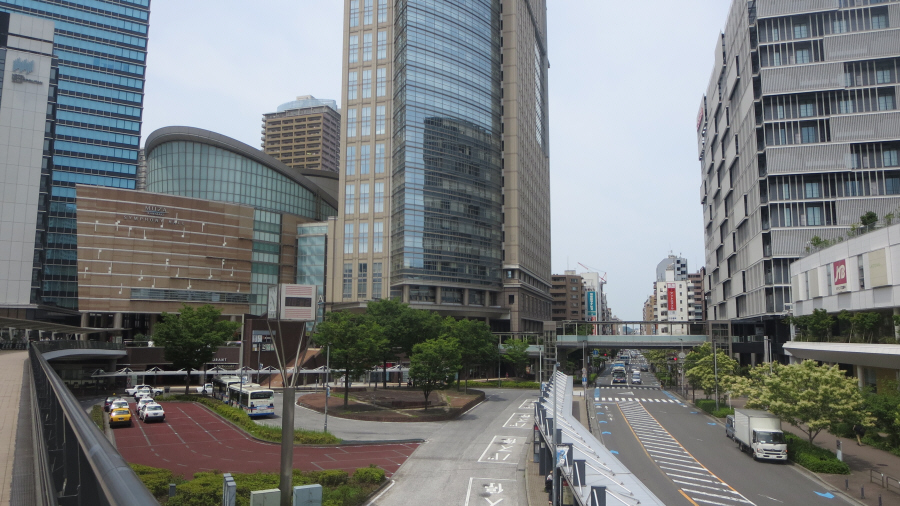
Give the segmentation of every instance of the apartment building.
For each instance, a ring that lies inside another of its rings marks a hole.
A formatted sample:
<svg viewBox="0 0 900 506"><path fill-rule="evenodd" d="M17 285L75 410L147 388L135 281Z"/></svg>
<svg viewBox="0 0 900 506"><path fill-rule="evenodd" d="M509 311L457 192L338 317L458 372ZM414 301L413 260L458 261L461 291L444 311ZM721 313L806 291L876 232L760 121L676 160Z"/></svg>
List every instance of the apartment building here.
<svg viewBox="0 0 900 506"><path fill-rule="evenodd" d="M570 320L581 321L587 320L586 309L586 294L583 278L573 270L568 270L562 275L553 275L550 293L553 298L552 305L552 321L558 321Z"/></svg>
<svg viewBox="0 0 900 506"><path fill-rule="evenodd" d="M546 26L546 6L543 0L529 2L477 0L463 4L440 4L378 0L345 0L340 181L339 215L333 224L328 300L332 309L361 309L367 301L393 296L415 307L433 309L447 315L486 319L496 332L542 332L542 322L551 318L550 230Z"/></svg>
<svg viewBox="0 0 900 506"><path fill-rule="evenodd" d="M261 149L268 155L295 169L308 169L338 172L340 152L340 131L341 117L335 100L317 99L310 95L296 97L295 101L288 102L277 107L276 112L263 115L262 145Z"/></svg>
<svg viewBox="0 0 900 506"><path fill-rule="evenodd" d="M697 116L697 139L702 178L701 197L704 212L706 281L709 320L732 320L735 335L775 337L775 353L781 360L781 344L789 338L788 327L779 323L792 307L789 264L803 256L812 238L839 240L869 210L881 217L900 207L900 117L896 103L900 54L900 4L896 1L852 0L821 0L814 2L779 0L735 1L732 5L724 30L713 46L714 68ZM761 342L734 345L738 353L762 353Z"/></svg>

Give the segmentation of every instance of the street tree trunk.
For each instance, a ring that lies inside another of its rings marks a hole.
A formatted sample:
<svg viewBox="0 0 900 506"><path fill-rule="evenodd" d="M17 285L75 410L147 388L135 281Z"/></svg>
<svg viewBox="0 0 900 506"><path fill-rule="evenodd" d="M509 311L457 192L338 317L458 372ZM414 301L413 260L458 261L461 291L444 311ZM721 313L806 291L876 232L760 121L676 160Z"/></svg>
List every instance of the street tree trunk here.
<svg viewBox="0 0 900 506"><path fill-rule="evenodd" d="M192 369L188 368L187 370L186 368L187 375L185 391L185 394L188 396L191 383L191 375Z"/></svg>
<svg viewBox="0 0 900 506"><path fill-rule="evenodd" d="M345 386L344 399L344 408L347 409L349 401L349 381L350 383L349 369L345 369L344 386Z"/></svg>

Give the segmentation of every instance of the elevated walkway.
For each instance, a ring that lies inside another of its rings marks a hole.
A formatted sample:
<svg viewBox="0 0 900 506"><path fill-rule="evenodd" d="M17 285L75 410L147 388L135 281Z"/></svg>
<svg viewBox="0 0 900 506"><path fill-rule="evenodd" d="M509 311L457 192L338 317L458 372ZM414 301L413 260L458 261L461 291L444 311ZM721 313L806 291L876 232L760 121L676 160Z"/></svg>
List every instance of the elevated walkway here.
<svg viewBox="0 0 900 506"><path fill-rule="evenodd" d="M709 341L709 336L705 335L584 335L558 335L556 344L557 348L580 348L584 346L591 347L616 348L636 348L640 349L692 347L697 346Z"/></svg>

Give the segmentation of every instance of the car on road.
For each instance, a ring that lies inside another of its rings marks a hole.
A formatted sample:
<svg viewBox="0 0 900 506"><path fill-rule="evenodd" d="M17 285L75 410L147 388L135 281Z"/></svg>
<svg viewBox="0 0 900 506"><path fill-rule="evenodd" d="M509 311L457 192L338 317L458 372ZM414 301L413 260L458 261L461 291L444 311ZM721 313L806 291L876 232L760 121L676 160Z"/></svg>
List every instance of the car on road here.
<svg viewBox="0 0 900 506"><path fill-rule="evenodd" d="M638 385L642 384L641 375L639 371L634 371L632 375L631 382L632 384L636 384Z"/></svg>
<svg viewBox="0 0 900 506"><path fill-rule="evenodd" d="M153 387L150 385L137 385L134 387L126 389L126 394L130 396L134 396L138 392L147 388L153 396L158 395L164 393L164 389L159 387Z"/></svg>
<svg viewBox="0 0 900 506"><path fill-rule="evenodd" d="M109 412L111 406L113 402L121 397L113 395L106 398L104 402L104 411Z"/></svg>
<svg viewBox="0 0 900 506"><path fill-rule="evenodd" d="M649 367L647 363L642 363L640 366L640 371L645 372L649 371Z"/></svg>
<svg viewBox="0 0 900 506"><path fill-rule="evenodd" d="M136 409L139 413L144 406L155 403L155 402L152 397L147 396L147 397L140 398L136 404Z"/></svg>
<svg viewBox="0 0 900 506"><path fill-rule="evenodd" d="M118 398L112 401L110 405L110 412L116 409L129 409L129 401L124 398Z"/></svg>
<svg viewBox="0 0 900 506"><path fill-rule="evenodd" d="M146 392L137 392L134 397L134 402L136 403L140 401L142 399L147 398L151 399L153 398L150 393Z"/></svg>
<svg viewBox="0 0 900 506"><path fill-rule="evenodd" d="M212 394L213 390L213 384L211 383L207 383L202 386L199 386L195 387L198 394L208 394L206 395Z"/></svg>
<svg viewBox="0 0 900 506"><path fill-rule="evenodd" d="M725 422L725 435L730 439L734 440L735 432L734 419L734 415L727 415Z"/></svg>
<svg viewBox="0 0 900 506"><path fill-rule="evenodd" d="M111 410L109 419L109 423L110 427L122 425L128 426L132 426L132 418L130 409L126 408L115 408Z"/></svg>
<svg viewBox="0 0 900 506"><path fill-rule="evenodd" d="M143 406L139 412L139 417L142 422L146 423L150 421L165 421L165 412L162 406L157 403L150 403Z"/></svg>

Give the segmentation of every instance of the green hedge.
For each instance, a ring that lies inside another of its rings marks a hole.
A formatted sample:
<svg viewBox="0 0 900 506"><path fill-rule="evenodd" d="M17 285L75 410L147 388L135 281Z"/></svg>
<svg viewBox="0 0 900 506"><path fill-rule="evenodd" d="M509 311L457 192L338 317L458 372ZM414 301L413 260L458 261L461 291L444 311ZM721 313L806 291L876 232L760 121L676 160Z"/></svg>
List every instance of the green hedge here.
<svg viewBox="0 0 900 506"><path fill-rule="evenodd" d="M102 405L93 405L90 414L92 421L98 426L101 431L105 431L104 424L104 409Z"/></svg>
<svg viewBox="0 0 900 506"><path fill-rule="evenodd" d="M222 499L222 474L217 471L195 473L191 481L186 481L168 470L135 464L131 464L137 475L158 500L163 501L167 499L169 483L176 483L176 495L166 503L170 506L218 506ZM323 485L323 505L344 506L357 506L363 503L378 487L385 480L385 471L372 465L357 469L351 479L344 470L302 471L294 469L292 479L292 486L319 484ZM237 506L249 506L250 491L278 488L280 479L279 473L232 473L236 486Z"/></svg>
<svg viewBox="0 0 900 506"><path fill-rule="evenodd" d="M507 381L505 380L500 382L500 388L527 389L540 389L540 383L531 381ZM489 381L482 383L478 383L476 387L480 388L484 387L487 388L497 388L497 381Z"/></svg>
<svg viewBox="0 0 900 506"><path fill-rule="evenodd" d="M831 451L818 447L799 437L793 434L785 433L785 437L788 448L788 456L790 460L816 473L835 474L850 474L850 468L846 463L839 461Z"/></svg>
<svg viewBox="0 0 900 506"><path fill-rule="evenodd" d="M597 373L590 373L588 377L588 383L593 385L597 377Z"/></svg>
<svg viewBox="0 0 900 506"><path fill-rule="evenodd" d="M251 419L241 408L233 407L213 398L195 395L173 394L156 397L160 401L186 401L195 402L205 405L224 418L232 422L253 436L267 441L276 442L281 442L281 428L258 424ZM339 444L342 440L329 433L300 429L295 429L294 434L294 444Z"/></svg>
<svg viewBox="0 0 900 506"><path fill-rule="evenodd" d="M696 400L694 404L699 408L717 418L723 418L729 415L734 415L734 409L726 406L720 402L720 407L717 411L715 400L707 399L699 399L701 400Z"/></svg>

